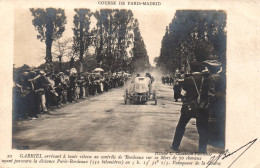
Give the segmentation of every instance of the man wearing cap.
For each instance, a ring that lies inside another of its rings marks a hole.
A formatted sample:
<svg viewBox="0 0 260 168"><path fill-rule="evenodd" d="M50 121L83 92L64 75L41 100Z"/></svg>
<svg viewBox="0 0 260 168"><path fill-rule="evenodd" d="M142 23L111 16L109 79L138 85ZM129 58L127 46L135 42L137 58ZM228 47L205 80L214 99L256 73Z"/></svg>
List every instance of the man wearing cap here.
<svg viewBox="0 0 260 168"><path fill-rule="evenodd" d="M208 69L210 75L209 78L208 103L207 107L209 110L210 117L211 121L209 124L209 140L214 141L220 145L224 145L225 135L225 83L225 76L223 72L222 70L221 72L221 63L216 60L206 60L208 61L204 61L204 62Z"/></svg>
<svg viewBox="0 0 260 168"><path fill-rule="evenodd" d="M68 95L65 96L66 89L64 87L64 81L65 83L64 79L63 72L59 72L57 76L54 78L55 84L55 90L58 94L58 98L57 96L58 100L57 98L59 104L61 104L62 101L64 103L65 102L64 98Z"/></svg>
<svg viewBox="0 0 260 168"><path fill-rule="evenodd" d="M46 101L46 99L45 92L50 85L51 85L47 79L46 77L46 73L45 72L41 70L40 72L39 70L39 75L37 76L33 79L32 79L34 82L34 89L35 91L38 95L38 104L42 109L43 112L47 112Z"/></svg>
<svg viewBox="0 0 260 168"><path fill-rule="evenodd" d="M13 117L16 118L22 117L26 117L26 113L27 113L29 117L34 117L36 116L31 114L33 114L31 110L30 101L30 94L32 89L30 82L28 81L29 75L29 73L28 72L24 72L20 74L17 73L19 72L16 72L17 74L14 73L14 77L13 96L13 102L14 100L13 107Z"/></svg>
<svg viewBox="0 0 260 168"><path fill-rule="evenodd" d="M79 74L78 77L77 81L79 89L79 98L84 99L86 98L86 92L85 87L86 89L86 84L84 76L81 74Z"/></svg>
<svg viewBox="0 0 260 168"><path fill-rule="evenodd" d="M206 153L207 144L208 138L208 114L204 107L196 108L196 110L192 109L192 102L198 101L198 97L200 97L200 101L198 102L205 102L206 99L207 101L207 80L204 79L202 73L201 74L202 67L201 63L195 61L190 63L190 66L192 75L189 77L185 78L183 84L183 88L186 92L186 93L181 110L181 114L175 133L171 148L176 151L180 150L179 149L180 144L185 131L185 128L187 124L191 118L196 118L196 124L199 135L199 146L198 151L201 153ZM205 105L206 107L206 103L204 103Z"/></svg>
<svg viewBox="0 0 260 168"><path fill-rule="evenodd" d="M70 93L69 102L77 101L77 96L76 92L77 82L76 84L77 74L73 72L72 72L69 77L70 85L69 83L70 89Z"/></svg>

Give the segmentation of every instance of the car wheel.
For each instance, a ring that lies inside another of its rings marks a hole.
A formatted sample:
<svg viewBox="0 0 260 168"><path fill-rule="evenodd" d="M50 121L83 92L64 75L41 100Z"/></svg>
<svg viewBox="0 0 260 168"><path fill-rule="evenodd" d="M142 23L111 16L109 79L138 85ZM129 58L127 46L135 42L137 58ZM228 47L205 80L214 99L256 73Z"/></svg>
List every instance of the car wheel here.
<svg viewBox="0 0 260 168"><path fill-rule="evenodd" d="M157 105L157 93L155 89L154 93L153 97L154 95L155 105Z"/></svg>

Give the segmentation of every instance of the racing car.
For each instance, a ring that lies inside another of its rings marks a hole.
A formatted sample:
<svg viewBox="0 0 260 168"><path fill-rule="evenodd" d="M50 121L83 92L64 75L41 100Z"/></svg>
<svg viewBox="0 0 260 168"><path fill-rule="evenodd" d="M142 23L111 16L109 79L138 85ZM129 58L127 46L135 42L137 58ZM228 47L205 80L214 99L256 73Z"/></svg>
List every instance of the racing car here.
<svg viewBox="0 0 260 168"><path fill-rule="evenodd" d="M127 82L126 87L125 85L124 102L126 105L129 99L132 103L144 104L148 101L155 101L155 105L157 105L157 95L156 90L152 83L153 83L149 77L143 77L140 76L136 77Z"/></svg>

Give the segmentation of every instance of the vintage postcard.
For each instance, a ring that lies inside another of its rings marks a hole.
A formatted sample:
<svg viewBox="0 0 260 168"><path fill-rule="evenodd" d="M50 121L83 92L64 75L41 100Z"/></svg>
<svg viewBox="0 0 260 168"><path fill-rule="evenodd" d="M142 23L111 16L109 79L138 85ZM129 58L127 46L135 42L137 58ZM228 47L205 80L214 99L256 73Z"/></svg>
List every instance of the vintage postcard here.
<svg viewBox="0 0 260 168"><path fill-rule="evenodd" d="M150 0L146 1L122 0L101 1L78 0L50 1L0 1L2 25L0 27L1 40L1 89L0 116L1 124L0 167L145 167L260 167L259 154L259 121L260 57L259 34L260 30L259 11L260 4L257 0L242 1L190 1Z"/></svg>

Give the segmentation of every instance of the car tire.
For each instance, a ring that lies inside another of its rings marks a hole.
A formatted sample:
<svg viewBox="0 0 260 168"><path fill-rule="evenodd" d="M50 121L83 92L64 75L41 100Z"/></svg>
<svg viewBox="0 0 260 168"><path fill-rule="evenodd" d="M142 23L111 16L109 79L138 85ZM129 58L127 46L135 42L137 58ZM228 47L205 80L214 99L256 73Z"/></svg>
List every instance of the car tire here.
<svg viewBox="0 0 260 168"><path fill-rule="evenodd" d="M154 94L155 105L157 105L157 93L155 89Z"/></svg>

